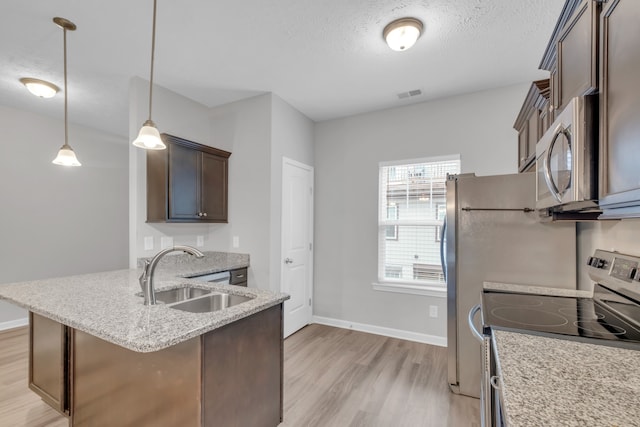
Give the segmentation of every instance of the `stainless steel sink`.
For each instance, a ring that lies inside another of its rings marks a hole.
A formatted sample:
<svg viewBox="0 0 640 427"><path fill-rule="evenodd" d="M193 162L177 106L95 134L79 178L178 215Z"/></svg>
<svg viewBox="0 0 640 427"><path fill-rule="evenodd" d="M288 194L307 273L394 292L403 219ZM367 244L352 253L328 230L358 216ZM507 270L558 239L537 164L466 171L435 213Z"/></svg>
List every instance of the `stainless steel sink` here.
<svg viewBox="0 0 640 427"><path fill-rule="evenodd" d="M189 287L183 287L172 289L157 291L155 292L156 300L165 304L171 304L200 297L208 294L212 293L212 290L193 287L187 286Z"/></svg>
<svg viewBox="0 0 640 427"><path fill-rule="evenodd" d="M230 307L252 300L254 298L243 296L216 292L209 295L193 299L183 302L171 305L170 307L176 309L196 313L201 313L218 311Z"/></svg>

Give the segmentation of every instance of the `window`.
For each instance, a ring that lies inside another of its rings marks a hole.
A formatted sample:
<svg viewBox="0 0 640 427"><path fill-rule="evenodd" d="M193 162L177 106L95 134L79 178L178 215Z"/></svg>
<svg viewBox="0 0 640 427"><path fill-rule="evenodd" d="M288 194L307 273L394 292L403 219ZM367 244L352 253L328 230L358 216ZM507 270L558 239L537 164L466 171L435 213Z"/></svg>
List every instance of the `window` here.
<svg viewBox="0 0 640 427"><path fill-rule="evenodd" d="M387 240L398 240L398 225L387 225L386 228L386 232L385 236ZM387 206L387 215L386 220L398 220L398 206L394 204ZM397 276L392 276L395 277Z"/></svg>
<svg viewBox="0 0 640 427"><path fill-rule="evenodd" d="M379 169L379 222L378 279L377 286L385 288L404 288L398 292L423 293L415 290L440 288L439 292L445 289L444 276L440 258L440 232L446 212L445 182L447 174L460 174L460 164L459 155L435 158L411 160L401 162L381 163Z"/></svg>

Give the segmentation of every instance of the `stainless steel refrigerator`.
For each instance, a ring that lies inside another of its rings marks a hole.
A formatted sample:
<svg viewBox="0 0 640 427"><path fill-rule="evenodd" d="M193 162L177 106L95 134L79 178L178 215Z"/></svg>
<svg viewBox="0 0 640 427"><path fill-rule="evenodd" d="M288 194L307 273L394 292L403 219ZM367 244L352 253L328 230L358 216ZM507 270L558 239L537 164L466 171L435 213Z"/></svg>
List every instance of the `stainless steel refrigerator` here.
<svg viewBox="0 0 640 427"><path fill-rule="evenodd" d="M475 397L480 397L481 371L481 344L471 335L467 320L470 309L479 302L484 281L576 289L576 233L575 222L542 222L535 208L535 173L509 175L481 176L470 174L448 176L446 184L446 217L441 248L447 283L448 377L450 387L453 392Z"/></svg>

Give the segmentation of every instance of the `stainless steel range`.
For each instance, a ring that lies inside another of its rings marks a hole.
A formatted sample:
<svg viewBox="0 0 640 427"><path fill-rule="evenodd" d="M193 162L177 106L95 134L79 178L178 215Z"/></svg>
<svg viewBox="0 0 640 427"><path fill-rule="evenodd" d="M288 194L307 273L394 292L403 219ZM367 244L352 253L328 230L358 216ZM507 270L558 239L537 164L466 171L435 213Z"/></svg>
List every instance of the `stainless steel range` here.
<svg viewBox="0 0 640 427"><path fill-rule="evenodd" d="M640 257L625 255L615 252L596 250L593 256L588 259L587 264L590 278L595 282L594 287L593 298L554 296L491 291L485 290L482 295L482 306L470 311L469 322L477 338L483 341L484 368L482 390L483 426L499 426L500 414L498 398L492 391L492 379L496 373L491 346L491 330L499 329L540 335L640 350ZM482 313L483 334L476 331L472 323L473 316L479 309Z"/></svg>
<svg viewBox="0 0 640 427"><path fill-rule="evenodd" d="M611 341L606 344L627 347L640 345L640 327L616 313L615 306L622 306L627 310L634 303L621 301L622 297L599 284L595 285L594 298L583 298L488 292L483 293L482 299L484 334L490 334L489 328L520 331L524 330L548 336L563 335L567 338L589 341L593 339Z"/></svg>

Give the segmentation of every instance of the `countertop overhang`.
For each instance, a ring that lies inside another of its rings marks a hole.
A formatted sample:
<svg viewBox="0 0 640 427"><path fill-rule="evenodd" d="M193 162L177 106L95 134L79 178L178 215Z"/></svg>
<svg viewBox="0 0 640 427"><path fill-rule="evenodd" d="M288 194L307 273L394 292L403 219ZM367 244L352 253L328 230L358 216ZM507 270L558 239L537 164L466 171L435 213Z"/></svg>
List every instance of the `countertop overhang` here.
<svg viewBox="0 0 640 427"><path fill-rule="evenodd" d="M214 263L209 253L203 260L194 262L182 261L181 255L173 257L158 267L155 278L156 290L190 285L254 298L250 301L222 310L209 313L191 313L171 308L163 304L144 306L138 279L142 269L130 269L0 285L0 298L55 321L90 334L109 342L137 352L151 352L160 350L198 336L281 303L288 299L290 295L251 288L203 282L183 277L247 267L249 262L244 263L235 258L229 263Z"/></svg>

